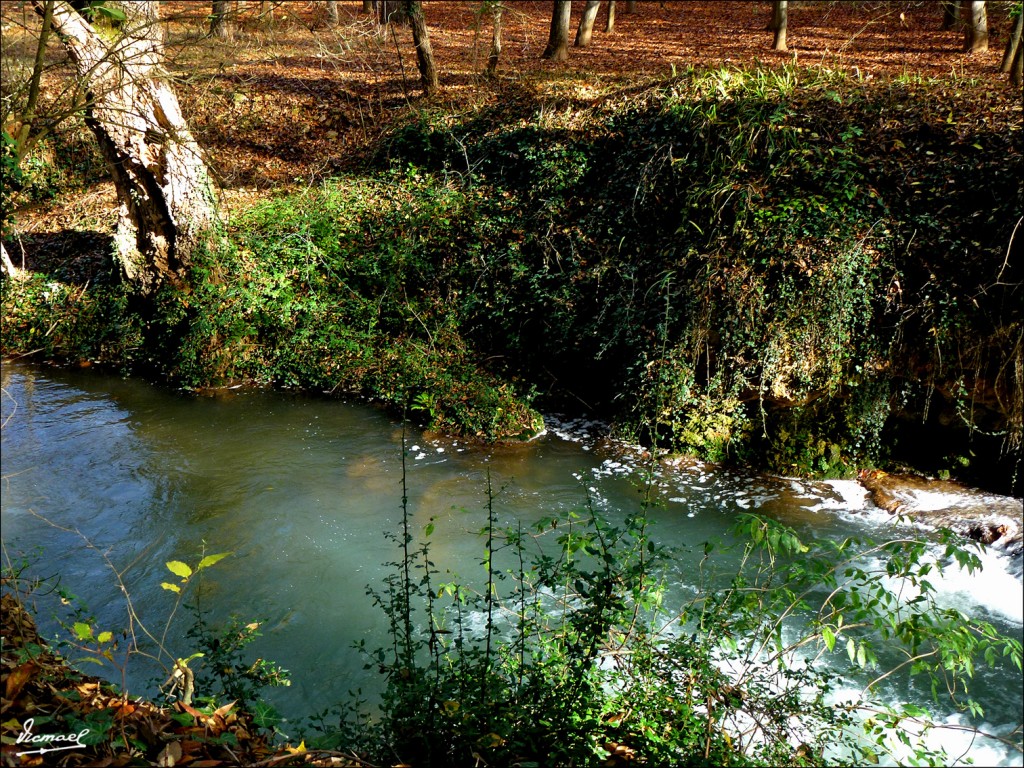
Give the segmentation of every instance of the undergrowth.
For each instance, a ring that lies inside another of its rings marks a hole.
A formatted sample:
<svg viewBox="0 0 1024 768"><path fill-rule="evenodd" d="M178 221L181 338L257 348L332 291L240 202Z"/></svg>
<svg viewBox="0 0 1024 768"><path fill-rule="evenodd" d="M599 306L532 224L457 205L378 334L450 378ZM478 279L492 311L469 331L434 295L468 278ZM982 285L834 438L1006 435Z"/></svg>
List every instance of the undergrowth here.
<svg viewBox="0 0 1024 768"><path fill-rule="evenodd" d="M922 470L953 474L1005 491L1020 490L1022 329L1016 281L1006 250L1021 203L1019 103L961 82L863 81L818 69L689 70L584 110L535 93L531 110L522 101L453 115L438 107L419 109L386 136L367 171L255 205L231 223L230 244L198 266L191 295L168 293L140 318L91 288L60 289L76 300L55 305L43 282L4 286L4 350L116 360L195 387L241 380L365 396L415 415L432 428L489 439L531 436L541 426L534 407L592 410L610 417L623 436L716 461L741 461L788 474L842 476L861 468L915 460Z"/></svg>
<svg viewBox="0 0 1024 768"><path fill-rule="evenodd" d="M638 509L612 519L587 502L574 512L546 517L531 526L499 527L494 512L495 491L487 480L481 566L477 578L463 579L438 569L430 557L434 523L414 532L405 493L401 529L385 534L397 547L388 578L368 591L388 619L388 642L378 647L359 641L368 670L378 670L387 684L378 710L356 701L310 719L317 729L304 735L309 748L347 748L371 762L431 766L783 765L866 764L885 758L946 765L950 756L926 744L926 734L937 726L925 707L884 703L880 683L912 659L911 674L929 680L936 702L951 695L959 709L982 715L968 691L976 657L996 666L1004 656L1020 671L1021 644L936 602L929 574L944 567L976 570L981 561L948 533L941 534L939 560L928 554L930 545L916 539L807 541L777 522L742 514L731 533L731 543L707 542L686 553L662 546L649 530L649 489ZM694 588L680 597L677 563L681 556L699 563L685 578ZM838 695L852 680L867 681L859 698ZM902 582L920 589L919 597L907 602L893 586Z"/></svg>

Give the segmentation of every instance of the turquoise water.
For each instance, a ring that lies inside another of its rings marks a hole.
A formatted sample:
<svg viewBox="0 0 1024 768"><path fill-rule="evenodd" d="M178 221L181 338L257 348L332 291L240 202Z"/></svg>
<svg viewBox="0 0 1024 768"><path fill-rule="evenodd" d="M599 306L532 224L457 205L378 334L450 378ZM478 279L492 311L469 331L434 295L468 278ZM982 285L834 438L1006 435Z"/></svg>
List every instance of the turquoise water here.
<svg viewBox="0 0 1024 768"><path fill-rule="evenodd" d="M271 701L291 718L326 708L358 687L371 696L377 683L351 645L364 639L371 647L384 636L384 618L366 594L366 586L380 584L397 552L382 533L400 529L403 425L366 405L314 397L265 392L224 393L216 398L197 397L88 371L63 371L3 365L2 518L6 556L42 551L29 572L43 576L55 575L91 609L101 630L127 627L126 603L114 571L119 573L141 621L159 637L175 597L159 585L170 578L165 561L197 562L203 552L233 552L206 573L199 593L208 615L263 620L263 636L254 650L261 657L280 661L291 671L292 686L271 691ZM487 450L412 430L405 435L409 507L417 534L432 522L432 558L439 568L472 580L480 577L483 542L475 533L485 524L487 475L496 491L494 506L499 525L528 524L554 512L581 508L587 498L606 515L619 518L640 505L638 452L600 440L598 424L550 419L548 433L526 445ZM810 483L721 472L700 464L658 467L652 516L656 538L681 548L675 570L682 593L692 586L703 541L723 536L740 511L754 511L775 517L810 535L868 534L889 521L871 508L856 482ZM1021 583L1007 559L994 552L980 577L952 576L939 587L946 600L1021 637ZM1021 676L1004 671L982 673L976 684L991 729L1021 720ZM978 763L1022 764L1020 755L983 740L968 747ZM137 657L127 667L132 689L148 685L160 670ZM192 652L182 631L187 615L167 630L167 646L182 658ZM892 680L892 696L910 700L921 695L908 681ZM41 626L52 634L58 627L43 612ZM943 744L968 743L953 732Z"/></svg>

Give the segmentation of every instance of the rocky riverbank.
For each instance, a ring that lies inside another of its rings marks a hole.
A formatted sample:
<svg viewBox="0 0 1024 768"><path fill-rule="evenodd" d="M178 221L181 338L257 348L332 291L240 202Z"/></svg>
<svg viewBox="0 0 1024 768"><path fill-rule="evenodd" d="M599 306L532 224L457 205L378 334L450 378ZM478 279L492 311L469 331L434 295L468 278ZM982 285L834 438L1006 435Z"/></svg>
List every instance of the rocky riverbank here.
<svg viewBox="0 0 1024 768"><path fill-rule="evenodd" d="M894 515L904 515L912 520L931 527L946 527L966 537L1004 552L1015 560L1017 576L1021 571L1020 562L1024 552L1024 502L1019 498L994 495L949 481L871 471L860 473L858 480L868 493L871 501L876 507Z"/></svg>

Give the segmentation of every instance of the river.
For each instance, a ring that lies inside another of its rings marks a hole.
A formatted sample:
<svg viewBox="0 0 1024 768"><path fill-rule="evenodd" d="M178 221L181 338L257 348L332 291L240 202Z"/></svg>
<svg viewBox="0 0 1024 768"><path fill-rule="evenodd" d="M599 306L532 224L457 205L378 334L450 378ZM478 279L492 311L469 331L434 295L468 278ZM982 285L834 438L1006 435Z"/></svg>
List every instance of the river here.
<svg viewBox="0 0 1024 768"><path fill-rule="evenodd" d="M233 552L205 573L200 593L208 616L238 615L264 621L255 654L281 662L291 672L292 686L271 690L267 698L291 719L323 709L358 687L372 696L376 684L352 644L363 639L371 646L382 638L386 620L366 595L366 586L380 584L396 551L382 532L398 530L401 518L403 425L365 404L277 392L243 391L200 397L88 370L62 370L5 363L2 370L2 524L6 557L31 559L30 574L58 577L93 612L96 627L116 632L126 625L125 602L113 570L120 571L142 621L159 632L175 598L161 583L173 579L164 564L173 559L195 564L204 553ZM579 508L588 495L603 513L619 517L638 505L638 452L602 441L597 423L551 418L546 433L529 444L488 450L411 430L405 435L409 506L417 533L433 522L432 555L440 569L477 577L483 544L475 533L484 525L487 474L497 492L493 508L501 526ZM805 536L879 535L894 519L874 508L856 481L811 482L736 474L692 462L659 465L651 518L657 539L686 549L726 534L739 512L756 511L796 527ZM985 570L973 576L948 570L937 586L944 600L1020 639L1024 598L1019 561L994 547L982 555ZM1008 666L980 671L973 690L985 708L984 729L1000 733L1020 721L1023 704L1020 673ZM952 731L935 735L955 756L963 753L984 765L1022 765L1020 752ZM151 683L157 671L133 660L127 678L134 691ZM189 653L180 618L167 635L179 657ZM913 696L914 686L894 682L893 696ZM939 710L939 719L965 724L965 715ZM44 613L40 627L52 635L59 627ZM996 503L1019 510L1020 500L1001 498ZM688 568L676 569L684 589Z"/></svg>

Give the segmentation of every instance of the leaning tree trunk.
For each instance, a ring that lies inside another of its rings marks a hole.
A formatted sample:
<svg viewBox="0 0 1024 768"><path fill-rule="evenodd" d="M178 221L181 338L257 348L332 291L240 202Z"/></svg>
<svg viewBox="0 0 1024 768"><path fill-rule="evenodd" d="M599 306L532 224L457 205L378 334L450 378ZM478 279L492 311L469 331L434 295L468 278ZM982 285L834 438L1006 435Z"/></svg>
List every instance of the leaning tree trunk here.
<svg viewBox="0 0 1024 768"><path fill-rule="evenodd" d="M12 279L17 278L21 276L21 271L13 263L4 245L0 241L0 272Z"/></svg>
<svg viewBox="0 0 1024 768"><path fill-rule="evenodd" d="M541 57L557 61L564 61L568 59L568 35L571 12L571 0L554 0L551 24L548 43Z"/></svg>
<svg viewBox="0 0 1024 768"><path fill-rule="evenodd" d="M1000 71L1005 73L1012 71L1013 61L1021 45L1022 37L1022 29L1024 29L1024 11L1018 15L1012 32L1008 39L1001 64Z"/></svg>
<svg viewBox="0 0 1024 768"><path fill-rule="evenodd" d="M611 35L614 31L615 26L616 4L616 0L609 0L608 5L608 9L605 32Z"/></svg>
<svg viewBox="0 0 1024 768"><path fill-rule="evenodd" d="M586 47L590 43L601 0L588 0L578 27L577 34L574 43L575 47Z"/></svg>
<svg viewBox="0 0 1024 768"><path fill-rule="evenodd" d="M966 10L967 14L967 23L965 31L964 51L972 53L979 52L984 52L988 50L988 32L986 6L984 0L971 0L967 4Z"/></svg>
<svg viewBox="0 0 1024 768"><path fill-rule="evenodd" d="M86 122L96 137L113 176L120 204L118 227L115 237L116 253L124 276L142 295L150 295L164 283L184 288L195 251L210 239L218 222L216 201L208 170L180 111L178 101L159 60L160 34L157 0L145 0L122 4L127 16L121 37L108 45L66 1L58 0L53 7L52 24L87 88ZM43 0L32 0L37 11L43 11Z"/></svg>
<svg viewBox="0 0 1024 768"><path fill-rule="evenodd" d="M424 18L421 0L406 0L404 11L411 23L413 36L417 54L417 62L424 93L427 97L433 96L437 92L439 85L428 28Z"/></svg>

